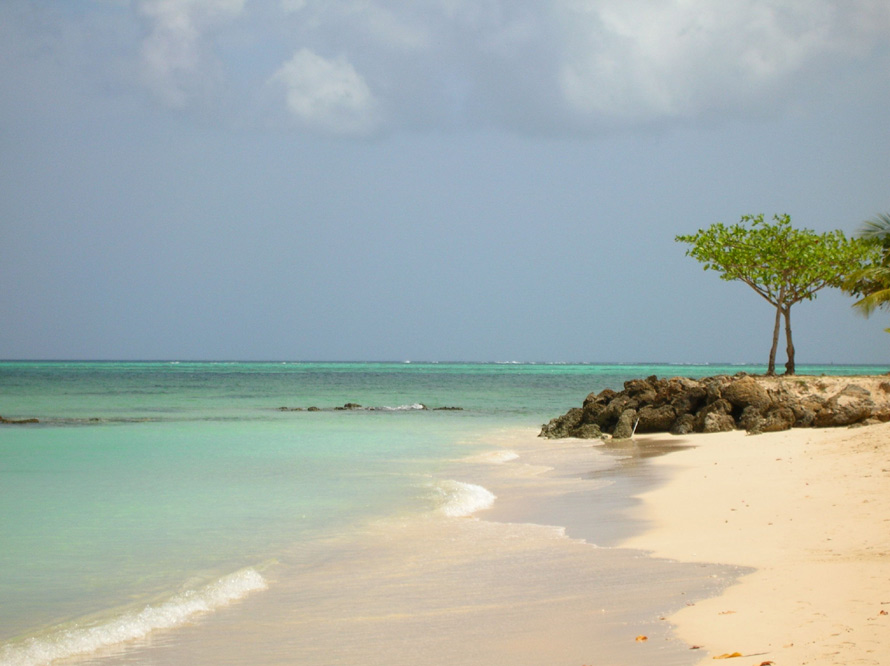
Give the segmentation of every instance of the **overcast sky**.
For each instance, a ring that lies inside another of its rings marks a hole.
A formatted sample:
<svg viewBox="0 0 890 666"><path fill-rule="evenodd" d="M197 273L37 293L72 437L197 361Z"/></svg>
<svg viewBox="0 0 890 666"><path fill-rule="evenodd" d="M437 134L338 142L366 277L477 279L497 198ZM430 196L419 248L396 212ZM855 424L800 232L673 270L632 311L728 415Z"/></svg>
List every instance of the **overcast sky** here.
<svg viewBox="0 0 890 666"><path fill-rule="evenodd" d="M176 359L766 362L775 312L752 289L703 271L672 238L719 221L733 224L745 213L789 213L796 226L854 233L865 219L890 211L890 4L885 0L207 0L1 0L0 22L0 359ZM890 363L890 315L856 316L849 297L830 291L791 309L799 362Z"/></svg>

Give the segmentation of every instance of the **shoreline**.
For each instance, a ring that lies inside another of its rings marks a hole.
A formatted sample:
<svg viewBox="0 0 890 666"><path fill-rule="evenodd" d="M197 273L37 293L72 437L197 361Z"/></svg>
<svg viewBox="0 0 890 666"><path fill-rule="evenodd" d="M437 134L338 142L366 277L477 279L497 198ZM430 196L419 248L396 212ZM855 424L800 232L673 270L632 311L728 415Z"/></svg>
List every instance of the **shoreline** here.
<svg viewBox="0 0 890 666"><path fill-rule="evenodd" d="M738 653L754 664L884 664L890 618L890 567L890 500L885 499L890 462L883 444L890 436L890 424L853 429L801 429L751 437L741 431L704 435L644 435L623 443L541 439L529 428L507 428L464 443L473 451L438 470L461 496L482 486L496 500L470 504L459 514L392 515L352 534L282 557L270 575L270 589L196 620L194 624L76 658L72 662L184 664L229 659L239 663L272 663L300 656L307 663L358 661L383 664L438 663L486 664L505 659L522 666L537 666L544 654L575 664L634 663L704 664L721 655ZM413 638L410 655L399 648L408 627Z"/></svg>
<svg viewBox="0 0 890 666"><path fill-rule="evenodd" d="M646 551L653 557L686 562L718 563L754 569L720 594L686 607L669 617L678 638L701 651L701 665L724 654L752 658L756 664L890 664L890 519L890 423L857 428L800 429L750 436L741 431L676 437L692 446L649 462L665 474L665 483L637 495L641 503L633 517L649 522L647 528L618 546ZM642 443L665 435L638 436Z"/></svg>
<svg viewBox="0 0 890 666"><path fill-rule="evenodd" d="M160 629L143 638L73 657L69 663L137 664L162 662L174 666L196 663L359 663L402 666L415 663L484 666L494 663L538 666L542 663L587 664L659 663L692 666L694 658L664 616L691 601L708 598L738 578L738 568L716 564L686 564L615 545L641 527L628 517L635 492L660 484L662 476L649 465L649 457L665 451L662 446L603 449L580 439L559 444L538 438L533 428L506 428L463 443L470 454L450 460L431 481L449 494L427 512L383 516L356 530L282 552L267 572L268 588L171 630Z"/></svg>

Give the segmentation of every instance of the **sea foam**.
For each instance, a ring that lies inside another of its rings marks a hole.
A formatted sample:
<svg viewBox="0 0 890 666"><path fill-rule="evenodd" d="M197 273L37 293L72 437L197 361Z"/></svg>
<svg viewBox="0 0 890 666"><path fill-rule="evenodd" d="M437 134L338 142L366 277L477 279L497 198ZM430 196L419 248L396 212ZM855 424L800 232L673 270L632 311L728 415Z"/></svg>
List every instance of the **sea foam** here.
<svg viewBox="0 0 890 666"><path fill-rule="evenodd" d="M420 403L409 404L396 406L384 406L376 409L383 411L408 411L421 410L425 410L428 408L426 406Z"/></svg>
<svg viewBox="0 0 890 666"><path fill-rule="evenodd" d="M490 508L497 497L484 487L478 485L451 480L436 483L436 490L441 494L443 501L437 511L449 517L460 517L469 516L478 511Z"/></svg>
<svg viewBox="0 0 890 666"><path fill-rule="evenodd" d="M198 615L211 612L243 598L252 592L268 588L265 580L254 568L247 568L224 577L200 589L183 592L158 605L150 605L139 611L132 611L103 623L90 626L77 626L60 630L43 637L29 639L21 643L0 647L0 666L39 666L63 658L95 652L100 649L143 638L153 631L161 629L171 629L184 624Z"/></svg>

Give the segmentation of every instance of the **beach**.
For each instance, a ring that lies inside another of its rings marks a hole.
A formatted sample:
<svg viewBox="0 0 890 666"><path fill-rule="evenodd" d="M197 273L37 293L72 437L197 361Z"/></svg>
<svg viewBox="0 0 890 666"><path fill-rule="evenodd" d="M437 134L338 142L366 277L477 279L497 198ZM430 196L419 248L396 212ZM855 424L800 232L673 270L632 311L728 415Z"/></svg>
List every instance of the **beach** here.
<svg viewBox="0 0 890 666"><path fill-rule="evenodd" d="M673 366L521 366L452 364L92 363L0 363L4 415L13 420L39 418L39 423L4 424L0 439L1 494L0 665L51 664L328 664L572 666L690 665L725 654L742 653L752 663L806 663L808 646L825 650L846 639L837 663L879 663L887 574L878 553L885 553L887 459L881 455L887 426L792 431L767 435L643 435L631 440L543 439L538 425L588 393L640 377L681 371ZM814 552L821 567L791 587ZM714 366L686 366L683 375L705 376ZM734 600L751 589L753 603ZM810 663L831 663L819 651Z"/></svg>
<svg viewBox="0 0 890 666"><path fill-rule="evenodd" d="M642 493L634 515L647 523L644 531L623 541L621 546L649 551L653 556L683 561L732 564L752 570L719 595L687 605L668 619L676 625L675 635L701 654L702 665L724 655L736 655L740 664L890 664L890 427L890 423L856 428L804 429L750 436L741 431L680 437L689 447L650 462L665 474L665 483ZM641 447L655 436L638 437Z"/></svg>

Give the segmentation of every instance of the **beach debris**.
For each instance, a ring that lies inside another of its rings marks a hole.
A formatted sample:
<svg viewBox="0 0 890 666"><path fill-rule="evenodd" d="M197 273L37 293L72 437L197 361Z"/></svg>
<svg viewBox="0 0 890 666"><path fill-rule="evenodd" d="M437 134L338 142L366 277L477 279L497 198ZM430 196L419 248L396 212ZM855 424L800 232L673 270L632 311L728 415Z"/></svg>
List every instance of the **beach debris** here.
<svg viewBox="0 0 890 666"><path fill-rule="evenodd" d="M638 635L635 640L638 642L644 642L648 640L648 637L644 635Z"/></svg>
<svg viewBox="0 0 890 666"><path fill-rule="evenodd" d="M712 657L712 659L723 659L738 658L743 656L740 652L734 652L732 653L727 653Z"/></svg>

